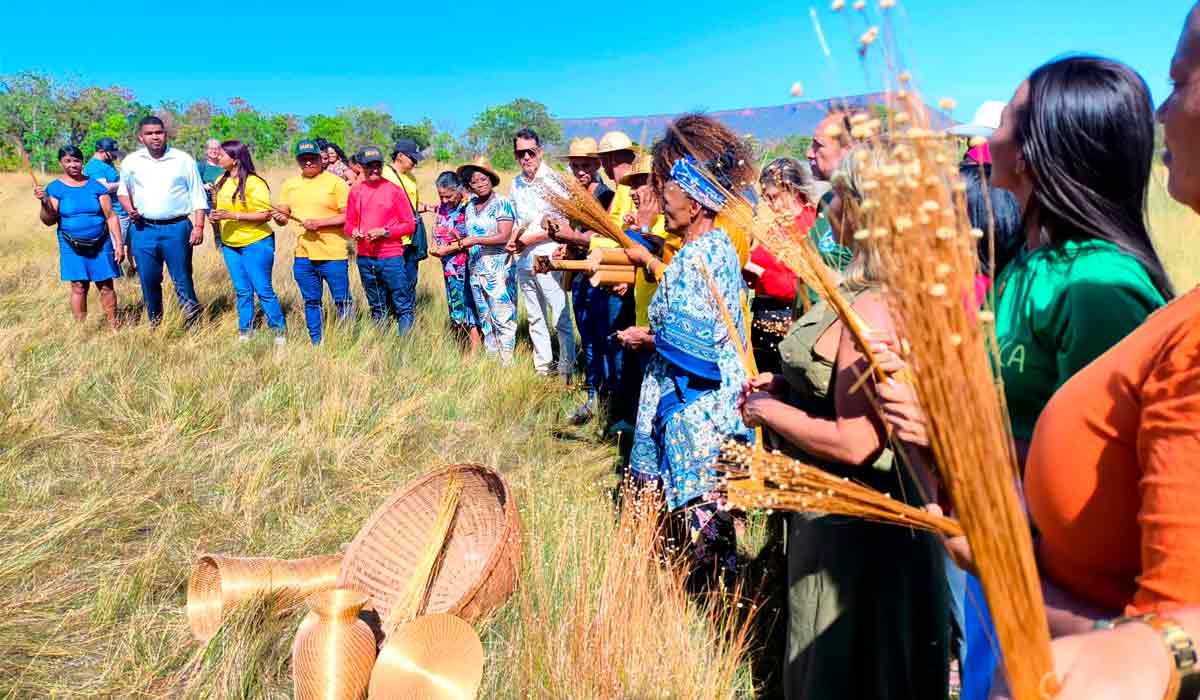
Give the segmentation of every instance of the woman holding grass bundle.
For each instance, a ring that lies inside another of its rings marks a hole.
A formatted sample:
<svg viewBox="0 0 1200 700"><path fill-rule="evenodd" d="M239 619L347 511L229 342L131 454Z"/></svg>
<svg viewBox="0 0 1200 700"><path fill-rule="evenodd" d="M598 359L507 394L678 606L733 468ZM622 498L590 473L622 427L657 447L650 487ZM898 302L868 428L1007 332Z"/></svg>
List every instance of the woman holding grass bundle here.
<svg viewBox="0 0 1200 700"><path fill-rule="evenodd" d="M286 324L281 306L273 289L272 274L275 251L273 231L267 223L273 214L267 182L257 175L249 148L238 140L222 141L217 163L226 171L214 185L214 207L209 218L220 226L221 250L236 293L240 343L250 340L255 312L254 296L258 297L269 326L274 332L277 346L285 343Z"/></svg>
<svg viewBox="0 0 1200 700"><path fill-rule="evenodd" d="M450 325L461 337L468 339L471 355L477 353L482 343L473 295L468 284L468 256L463 245L466 235L466 206L464 189L455 172L446 170L437 177L436 186L439 199L433 235L434 239L430 253L442 261Z"/></svg>
<svg viewBox="0 0 1200 700"><path fill-rule="evenodd" d="M34 188L34 195L40 201L39 218L47 226L58 225L58 241L60 260L60 278L71 285L71 307L76 320L81 323L86 320L88 288L93 282L96 286L109 323L112 328L117 328L116 295L112 280L120 276L120 265L124 249L119 221L112 207L112 199L106 186L83 175L83 154L76 146L66 146L58 150L58 159L64 175L47 186Z"/></svg>
<svg viewBox="0 0 1200 700"><path fill-rule="evenodd" d="M467 202L465 223L467 236L463 239L462 248L469 251L470 286L487 355L507 366L512 365L515 343L517 306L515 270L505 249L515 221L515 211L511 200L495 192L501 178L482 162L461 166L457 172L460 181L466 183L474 196Z"/></svg>
<svg viewBox="0 0 1200 700"><path fill-rule="evenodd" d="M941 546L932 534L848 517L813 513L792 513L787 538L789 625L784 683L787 697L806 699L906 699L945 698L948 691L949 647L949 604ZM741 410L747 425L769 427L794 457L916 505L924 505L921 487L888 447L886 433L866 389L856 390L857 377L871 370L849 331L826 301L820 300L794 323L780 346L783 375L761 374L746 383ZM879 332L894 332L887 304L880 292L879 258L858 247L850 234L860 227L854 216L862 196L858 160L868 153L859 146L846 156L834 177L833 197L828 212L838 243L855 251L840 286L864 321Z"/></svg>
<svg viewBox="0 0 1200 700"><path fill-rule="evenodd" d="M687 116L677 120L653 150L652 184L662 206L667 230L684 241L668 266L656 260L644 246L626 249L632 263L648 268L660 281L648 309L649 327L635 328L637 347L655 351L646 364L630 462L633 477L642 482L660 484L676 523L686 519L688 551L693 560L688 585L695 590L730 581L737 563L733 516L715 501L717 476L713 470L722 441L728 437L753 438L735 409L736 396L747 376L742 357L746 341L740 300L743 287L737 254L728 236L713 223L724 206L733 183L747 181L750 157L744 144L730 129L705 116Z"/></svg>

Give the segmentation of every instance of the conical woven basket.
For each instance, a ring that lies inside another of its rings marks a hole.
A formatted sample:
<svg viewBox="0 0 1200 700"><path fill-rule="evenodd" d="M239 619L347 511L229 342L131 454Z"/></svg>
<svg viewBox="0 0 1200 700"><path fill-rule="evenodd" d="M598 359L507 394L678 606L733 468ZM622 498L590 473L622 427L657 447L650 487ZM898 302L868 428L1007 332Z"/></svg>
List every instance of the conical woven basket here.
<svg viewBox="0 0 1200 700"><path fill-rule="evenodd" d="M216 633L225 617L236 605L258 595L273 591L285 591L301 596L334 588L342 560L342 555L319 556L293 560L251 557L227 557L209 554L201 556L193 567L188 586L187 616L194 636L201 641L207 641Z"/></svg>
<svg viewBox="0 0 1200 700"><path fill-rule="evenodd" d="M448 533L441 563L430 583L424 614L449 613L474 622L504 602L516 588L521 552L518 512L502 475L487 466L460 463L435 472L403 487L378 509L347 548L337 586L367 592L380 621L386 620L394 602L406 589L427 546L441 503L442 493L449 476L455 472L463 485L456 516Z"/></svg>
<svg viewBox="0 0 1200 700"><path fill-rule="evenodd" d="M479 637L471 625L456 616L437 614L417 618L398 627L381 650L370 679L369 700L470 700L476 697L483 673L484 653Z"/></svg>

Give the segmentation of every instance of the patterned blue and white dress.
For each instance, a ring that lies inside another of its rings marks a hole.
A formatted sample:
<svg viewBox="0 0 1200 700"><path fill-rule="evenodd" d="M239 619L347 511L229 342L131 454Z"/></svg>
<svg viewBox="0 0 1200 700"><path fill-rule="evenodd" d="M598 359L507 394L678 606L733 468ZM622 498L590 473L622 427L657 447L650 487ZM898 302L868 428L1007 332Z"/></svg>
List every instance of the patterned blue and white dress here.
<svg viewBox="0 0 1200 700"><path fill-rule="evenodd" d="M515 346L517 307L515 268L508 260L508 254L502 245L471 247L468 265L471 291L473 296L486 352L490 357L498 357L505 365L512 363ZM470 236L491 236L496 234L499 222L515 220L515 212L511 200L494 192L482 210L477 211L477 197L472 197L466 208L466 233Z"/></svg>
<svg viewBox="0 0 1200 700"><path fill-rule="evenodd" d="M735 248L725 231L716 229L683 246L666 269L648 308L650 328L655 337L656 352L648 363L642 385L634 441L630 462L634 475L642 481L660 481L669 510L687 508L693 556L698 568L712 566L730 570L735 563L735 549L732 545L732 517L714 502L718 474L711 468L717 460L721 443L729 437L753 440L753 431L743 423L736 402L747 375L741 362L737 344L746 342L741 301L744 285ZM732 340L713 294L701 269L709 272L740 335Z"/></svg>

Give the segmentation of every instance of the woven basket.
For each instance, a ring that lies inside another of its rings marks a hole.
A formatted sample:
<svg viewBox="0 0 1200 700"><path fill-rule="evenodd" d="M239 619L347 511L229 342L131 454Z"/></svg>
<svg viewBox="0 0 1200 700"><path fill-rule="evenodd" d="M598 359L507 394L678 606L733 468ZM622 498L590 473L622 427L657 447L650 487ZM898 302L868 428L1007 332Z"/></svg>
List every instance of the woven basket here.
<svg viewBox="0 0 1200 700"><path fill-rule="evenodd" d="M370 677L369 700L470 700L476 697L483 673L484 653L479 637L470 624L453 615L437 614L417 618L398 627L381 651Z"/></svg>
<svg viewBox="0 0 1200 700"><path fill-rule="evenodd" d="M334 588L342 559L342 555L320 556L291 560L270 558L230 557L215 555L203 555L195 563L188 584L187 616L194 636L201 641L207 641L216 633L225 617L237 605L255 596L273 591L286 592L301 596Z"/></svg>
<svg viewBox="0 0 1200 700"><path fill-rule="evenodd" d="M376 658L376 639L370 627L357 615L367 600L366 595L353 590L335 589L314 594L305 601L312 611L301 623L292 647L292 668L295 700L359 700L366 697L368 685Z"/></svg>
<svg viewBox="0 0 1200 700"><path fill-rule="evenodd" d="M386 620L394 602L407 587L414 569L426 548L431 530L439 510L443 488L450 474L457 473L463 487L456 516L447 536L442 562L430 585L424 614L450 613L473 623L503 603L515 589L520 564L521 550L518 513L505 481L497 471L483 465L459 464L434 472L409 484L389 498L373 515L347 548L337 585L367 592L380 621Z"/></svg>

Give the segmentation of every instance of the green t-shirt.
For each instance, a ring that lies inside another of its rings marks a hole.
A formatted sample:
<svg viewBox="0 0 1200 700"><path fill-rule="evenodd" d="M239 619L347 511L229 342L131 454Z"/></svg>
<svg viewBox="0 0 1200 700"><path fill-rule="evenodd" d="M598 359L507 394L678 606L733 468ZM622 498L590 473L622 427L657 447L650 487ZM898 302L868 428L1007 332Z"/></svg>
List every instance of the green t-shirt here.
<svg viewBox="0 0 1200 700"><path fill-rule="evenodd" d="M1038 416L1056 390L1074 374L1117 343L1165 303L1141 263L1109 242L1091 240L1041 248L1031 252L1023 251L1002 271L997 288L996 328L1000 351L1001 373L1015 438L1030 441Z"/></svg>

